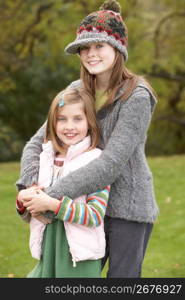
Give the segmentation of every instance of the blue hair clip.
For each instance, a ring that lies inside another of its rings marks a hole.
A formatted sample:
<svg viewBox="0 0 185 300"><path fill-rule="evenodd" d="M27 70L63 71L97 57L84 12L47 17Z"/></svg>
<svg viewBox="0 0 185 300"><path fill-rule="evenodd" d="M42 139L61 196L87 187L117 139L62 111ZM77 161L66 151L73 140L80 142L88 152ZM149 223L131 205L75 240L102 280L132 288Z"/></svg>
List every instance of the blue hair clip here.
<svg viewBox="0 0 185 300"><path fill-rule="evenodd" d="M64 100L65 99L61 98L58 103L58 104L59 107L63 107L65 103L64 104Z"/></svg>

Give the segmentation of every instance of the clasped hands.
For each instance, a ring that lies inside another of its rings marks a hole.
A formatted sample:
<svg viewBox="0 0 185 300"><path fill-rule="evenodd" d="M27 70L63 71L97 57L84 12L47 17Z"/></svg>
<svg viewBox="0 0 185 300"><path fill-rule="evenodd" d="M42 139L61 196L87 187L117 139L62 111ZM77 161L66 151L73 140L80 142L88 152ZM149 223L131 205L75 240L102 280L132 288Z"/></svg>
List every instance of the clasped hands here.
<svg viewBox="0 0 185 300"><path fill-rule="evenodd" d="M40 214L49 210L51 211L55 211L60 202L60 201L56 199L51 197L44 192L43 193L42 187L36 185L20 191L18 195L18 201L22 203L25 208L29 211L32 217L34 217L40 221L45 224L51 223L52 221Z"/></svg>

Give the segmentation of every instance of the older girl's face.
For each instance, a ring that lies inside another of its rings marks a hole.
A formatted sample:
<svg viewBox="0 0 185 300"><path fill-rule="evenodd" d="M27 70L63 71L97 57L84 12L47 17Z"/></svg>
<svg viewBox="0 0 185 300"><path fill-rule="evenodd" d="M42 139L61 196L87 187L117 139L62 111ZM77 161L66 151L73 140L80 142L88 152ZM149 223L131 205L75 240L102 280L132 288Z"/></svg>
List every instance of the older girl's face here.
<svg viewBox="0 0 185 300"><path fill-rule="evenodd" d="M81 61L84 66L89 72L90 74L97 75L105 74L106 75L111 74L111 73L115 59L115 51L113 47L107 43L94 43L88 44L80 48L80 57Z"/></svg>

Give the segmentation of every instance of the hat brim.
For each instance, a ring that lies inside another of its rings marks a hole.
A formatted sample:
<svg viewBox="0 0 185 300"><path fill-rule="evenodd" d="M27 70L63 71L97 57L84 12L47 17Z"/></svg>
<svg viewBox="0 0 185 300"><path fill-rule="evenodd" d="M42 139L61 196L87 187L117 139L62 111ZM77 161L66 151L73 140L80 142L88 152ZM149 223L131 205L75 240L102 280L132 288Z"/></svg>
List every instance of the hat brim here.
<svg viewBox="0 0 185 300"><path fill-rule="evenodd" d="M124 56L126 61L128 59L128 55L127 50L125 46L120 44L119 42L109 36L104 36L106 37L92 37L81 39L77 39L73 42L68 45L64 50L67 54L78 54L81 46L83 46L92 43L97 43L102 42L109 43L112 47L117 48Z"/></svg>

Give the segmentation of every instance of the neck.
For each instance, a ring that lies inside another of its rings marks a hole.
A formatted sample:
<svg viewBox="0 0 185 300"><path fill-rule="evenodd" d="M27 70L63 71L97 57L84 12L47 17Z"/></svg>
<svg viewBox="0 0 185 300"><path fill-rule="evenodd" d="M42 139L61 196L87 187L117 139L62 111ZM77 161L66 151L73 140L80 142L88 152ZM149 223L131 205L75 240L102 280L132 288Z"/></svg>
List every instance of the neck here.
<svg viewBox="0 0 185 300"><path fill-rule="evenodd" d="M110 74L98 74L100 75L96 75L96 89L104 91L106 91L108 88L110 76Z"/></svg>
<svg viewBox="0 0 185 300"><path fill-rule="evenodd" d="M56 152L56 156L59 157L65 157L67 153L69 146L67 145L62 144L62 149L61 147L60 152L58 151Z"/></svg>
<svg viewBox="0 0 185 300"><path fill-rule="evenodd" d="M62 158L66 156L67 150L65 152L65 150L61 152L57 152L56 155L56 157L61 157Z"/></svg>

